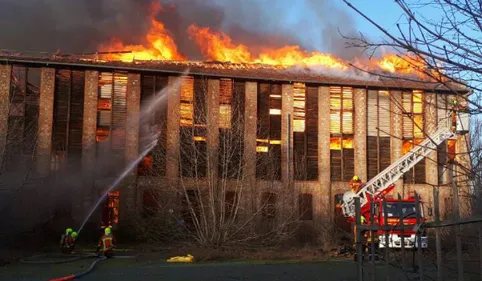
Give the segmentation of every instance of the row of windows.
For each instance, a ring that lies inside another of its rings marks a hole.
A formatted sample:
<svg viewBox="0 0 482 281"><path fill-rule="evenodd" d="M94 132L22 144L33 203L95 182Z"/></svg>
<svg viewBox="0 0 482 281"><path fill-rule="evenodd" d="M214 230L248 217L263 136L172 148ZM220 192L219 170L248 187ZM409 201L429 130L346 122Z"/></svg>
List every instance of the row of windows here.
<svg viewBox="0 0 482 281"><path fill-rule="evenodd" d="M389 134L390 128L390 107L399 106L402 110L403 145L401 152L405 153L424 139L425 95L420 91L403 92L401 104L395 104L387 91L369 90L367 96L367 159L368 177L371 178L389 165L391 147ZM84 87L84 71L57 69L55 76L54 107L54 119L52 139L52 150L54 166L60 161L81 152ZM295 168L295 178L299 180L316 180L318 176L318 107L318 96L317 87L312 87L296 82L293 86L293 160ZM257 178L281 180L281 143L282 97L281 84L258 83L257 128ZM98 83L98 97L97 140L99 144L106 144L119 159L120 164L124 162L124 155L127 100L127 74L122 72L100 72ZM347 181L354 174L353 127L354 116L353 87L330 87L330 157L332 181ZM180 101L181 144L185 143L185 151L189 152L183 157L184 175L189 176L195 168L188 154L198 153L201 160L206 157L206 104L207 80L185 77L182 85ZM24 151L31 151L34 147L25 143L35 138L37 118L40 77L39 69L14 66L12 70L8 136L24 134ZM243 147L242 141L233 143L233 139L241 140L244 105L244 83L221 78L218 116L220 150L234 145L237 150L232 159L219 158L222 167L227 162L239 167L241 163ZM149 98L162 94L162 90L167 84L167 76L142 75L141 102L143 107L149 104ZM145 160L146 172L154 170L162 175L166 172L165 142L160 141L158 147ZM161 135L161 140L165 140L167 102L161 102L152 116L151 122ZM439 173L443 172L443 166L454 154L455 143L451 140L439 146ZM406 182L424 183L425 178L425 159L405 175ZM438 95L436 102L438 120L446 120L452 96ZM238 176L231 167L227 174ZM26 127L36 127L27 132ZM441 176L441 183L447 181ZM205 168L200 167L201 174ZM197 161L198 166L203 161Z"/></svg>
<svg viewBox="0 0 482 281"><path fill-rule="evenodd" d="M257 178L264 179L281 180L281 123L282 101L281 84L259 83L258 88L257 125ZM206 169L202 160L206 157L205 131L206 121L206 105L205 94L208 82L186 77L181 89L180 107L181 125L181 152L185 160L180 163L185 167L191 167L182 176L204 175ZM293 117L293 128L295 180L316 180L318 176L317 142L318 128L317 88L294 83ZM332 181L348 181L354 175L354 116L353 87L330 87L330 160ZM390 123L390 96L388 91L379 91L369 90L367 97L367 139L368 177L371 178L391 164ZM423 139L424 123L424 96L422 91L402 92L402 104L393 106L400 106L403 115L402 122L404 136L402 152L406 153ZM244 100L242 91L233 89L243 89L243 83L221 78L218 120L221 137L233 127L234 123L244 123L240 115L233 124L234 112L239 114L239 110L232 110L231 104L234 92L238 93L238 100ZM425 183L425 160L404 175L407 183ZM235 155L241 163L241 153ZM220 139L220 145L227 142ZM239 152L243 145L239 142Z"/></svg>

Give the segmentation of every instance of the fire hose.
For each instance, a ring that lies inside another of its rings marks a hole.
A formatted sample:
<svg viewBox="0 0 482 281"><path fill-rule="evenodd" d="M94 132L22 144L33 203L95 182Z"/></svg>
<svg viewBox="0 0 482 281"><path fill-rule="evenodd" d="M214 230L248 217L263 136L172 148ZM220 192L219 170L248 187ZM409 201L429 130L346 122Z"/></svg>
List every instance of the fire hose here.
<svg viewBox="0 0 482 281"><path fill-rule="evenodd" d="M48 281L61 281L72 280L78 278L80 278L85 275L91 272L94 268L97 263L106 259L108 259L104 256L98 256L94 254L83 254L85 255L80 255L73 257L68 258L59 260L36 260L47 256L48 255L39 255L31 257L28 259L23 259L19 261L27 264L57 264L66 263L88 258L95 258L95 259L87 270L83 271L84 272L75 273L62 277L51 279ZM135 256L113 256L110 258L135 258Z"/></svg>
<svg viewBox="0 0 482 281"><path fill-rule="evenodd" d="M85 271L79 273L73 274L66 276L49 280L50 281L62 281L71 280L82 277L92 271L95 266L97 262L105 260L106 258L105 256L101 256L103 257L96 258L89 268Z"/></svg>

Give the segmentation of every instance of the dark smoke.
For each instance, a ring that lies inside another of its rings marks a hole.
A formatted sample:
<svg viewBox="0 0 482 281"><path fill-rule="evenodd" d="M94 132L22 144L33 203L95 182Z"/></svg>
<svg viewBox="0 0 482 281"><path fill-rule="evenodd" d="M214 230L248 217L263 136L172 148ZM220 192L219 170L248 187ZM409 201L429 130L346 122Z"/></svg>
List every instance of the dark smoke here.
<svg viewBox="0 0 482 281"><path fill-rule="evenodd" d="M187 36L186 30L189 25L209 26L214 30L220 30L230 35L235 43L241 43L252 47L255 52L264 47L277 47L290 44L295 44L311 51L317 50L332 53L343 58L350 58L358 54L359 50L345 48L345 42L338 32L339 27L344 35L357 35L356 26L349 14L335 4L335 0L325 1L308 0L297 2L297 7L290 1L247 0L241 1L207 0L162 0L163 11L156 17L164 23L175 39L179 49L182 53L193 59L202 59L199 49ZM0 0L0 49L5 49L53 52L59 50L64 53L92 52L96 50L100 44L116 38L127 44L135 44L144 43L144 35L149 27L148 14L149 0L78 0L74 1L56 0L28 0L24 1L10 0Z"/></svg>

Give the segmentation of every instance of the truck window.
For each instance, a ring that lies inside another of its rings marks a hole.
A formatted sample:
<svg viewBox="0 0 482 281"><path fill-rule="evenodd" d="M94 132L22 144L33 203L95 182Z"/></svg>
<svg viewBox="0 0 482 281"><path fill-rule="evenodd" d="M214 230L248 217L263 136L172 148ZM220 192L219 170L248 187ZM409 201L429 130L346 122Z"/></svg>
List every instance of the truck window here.
<svg viewBox="0 0 482 281"><path fill-rule="evenodd" d="M402 202L402 214L401 216L405 218L416 218L416 208L415 203L406 203ZM387 216L390 217L400 217L399 211L399 204L401 203L388 203L386 204L387 210Z"/></svg>

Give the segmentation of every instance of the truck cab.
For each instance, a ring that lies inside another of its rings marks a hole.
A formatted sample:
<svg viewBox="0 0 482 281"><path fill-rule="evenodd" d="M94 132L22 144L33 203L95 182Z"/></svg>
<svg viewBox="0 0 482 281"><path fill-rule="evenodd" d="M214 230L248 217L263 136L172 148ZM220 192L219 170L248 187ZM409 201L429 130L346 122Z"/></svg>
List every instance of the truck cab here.
<svg viewBox="0 0 482 281"><path fill-rule="evenodd" d="M404 248L409 249L418 247L416 236L416 231L413 229L409 229L401 230L401 224L408 225L415 227L417 220L417 211L415 198L410 198L399 201L392 198L386 198L377 202L375 209L376 221L379 225L383 226L386 224L392 228L388 231L388 248L402 248L402 236L403 238ZM385 248L387 245L386 241L385 231L379 229L378 234L379 248ZM421 248L428 248L428 238L424 232L421 236ZM421 206L420 223L425 221L423 210L423 202L420 202ZM384 210L384 202L386 202L386 210Z"/></svg>

